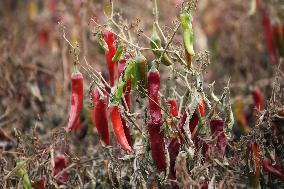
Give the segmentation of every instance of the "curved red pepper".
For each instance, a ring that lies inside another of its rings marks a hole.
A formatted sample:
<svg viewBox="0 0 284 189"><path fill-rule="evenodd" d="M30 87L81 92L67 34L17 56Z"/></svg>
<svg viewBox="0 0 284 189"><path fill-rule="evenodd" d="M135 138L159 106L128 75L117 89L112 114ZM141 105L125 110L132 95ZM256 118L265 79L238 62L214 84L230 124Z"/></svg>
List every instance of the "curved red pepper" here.
<svg viewBox="0 0 284 189"><path fill-rule="evenodd" d="M258 87L256 87L252 92L252 94L255 106L258 111L260 111L264 109L264 99L263 95Z"/></svg>
<svg viewBox="0 0 284 189"><path fill-rule="evenodd" d="M76 127L76 123L80 117L80 113L82 109L83 105L83 76L80 72L76 72L71 74L71 106L69 115L69 119L67 127L64 129L68 132L72 130Z"/></svg>
<svg viewBox="0 0 284 189"><path fill-rule="evenodd" d="M162 121L162 117L160 105L159 94L158 94L160 87L160 75L159 71L155 68L155 65L153 65L148 74L148 87L149 97L150 121L148 124L148 128L150 140L150 145L152 153L152 156L157 168L158 172L166 171L166 160L164 148L165 145L163 137L164 137L162 132L160 130Z"/></svg>
<svg viewBox="0 0 284 189"><path fill-rule="evenodd" d="M165 146L163 133L160 130L161 126L161 122L159 123L155 123L151 121L148 123L148 127L150 142L150 146L152 154L152 157L155 163L158 172L166 171L167 165L166 163L166 159L164 147Z"/></svg>
<svg viewBox="0 0 284 189"><path fill-rule="evenodd" d="M263 162L263 167L264 171L265 171L275 176L276 177L277 177L284 182L284 174L282 172L281 168L278 161L278 165L276 162L276 165L273 166L270 161L267 157L264 157Z"/></svg>
<svg viewBox="0 0 284 189"><path fill-rule="evenodd" d="M213 137L216 138L217 138L217 143L216 145L220 153L223 155L225 154L226 146L227 146L227 142L226 137L224 133L224 121L221 119L212 119L210 122L210 129Z"/></svg>
<svg viewBox="0 0 284 189"><path fill-rule="evenodd" d="M120 113L118 110L118 107L114 105L111 105L109 108L110 112L110 116L112 123L114 132L120 144L126 151L131 152L132 150L132 149L127 140L123 127L121 118Z"/></svg>
<svg viewBox="0 0 284 189"><path fill-rule="evenodd" d="M109 133L108 127L107 108L107 103L108 99L106 94L102 92L99 92L99 90L97 86L94 90L93 94L94 110L95 125L97 129L99 134L106 145L109 145Z"/></svg>
<svg viewBox="0 0 284 189"><path fill-rule="evenodd" d="M127 104L128 109L132 108L131 107L131 98L130 94L131 88L131 80L129 79L125 85L124 88L124 96L126 103L125 105L123 102L123 104L125 108ZM129 54L125 54L125 59L122 59L118 61L118 77L120 77L124 69L126 63L126 59L129 58ZM127 125L126 121L122 118L122 122L124 131L127 138L129 144L131 145L132 143L132 139L130 134L130 130L128 126Z"/></svg>
<svg viewBox="0 0 284 189"><path fill-rule="evenodd" d="M160 76L159 71L153 65L148 74L148 86L149 98L149 103L150 115L152 123L159 124L161 123L162 119L161 109L159 105L160 103L159 94L158 94L160 87Z"/></svg>
<svg viewBox="0 0 284 189"><path fill-rule="evenodd" d="M169 104L170 111L173 117L177 117L178 115L178 107L177 102L175 98L169 98L168 101L168 106Z"/></svg>
<svg viewBox="0 0 284 189"><path fill-rule="evenodd" d="M277 55L276 46L272 38L272 32L270 19L268 14L267 13L263 13L263 18L262 23L265 36L266 43L270 57L271 57L273 63L276 64L278 63L278 57Z"/></svg>
<svg viewBox="0 0 284 189"><path fill-rule="evenodd" d="M116 63L112 61L112 59L116 52L116 48L114 43L115 41L115 37L113 33L109 31L104 31L106 32L103 32L104 39L108 46L109 51L107 52L105 56L108 67L110 82L110 86L113 86L115 81L115 75L116 67Z"/></svg>

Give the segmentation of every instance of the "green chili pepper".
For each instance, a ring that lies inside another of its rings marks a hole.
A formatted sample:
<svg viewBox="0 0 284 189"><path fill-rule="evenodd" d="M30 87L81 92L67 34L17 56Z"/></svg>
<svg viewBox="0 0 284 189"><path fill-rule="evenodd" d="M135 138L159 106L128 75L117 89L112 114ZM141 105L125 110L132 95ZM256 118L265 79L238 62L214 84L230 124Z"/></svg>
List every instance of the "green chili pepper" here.
<svg viewBox="0 0 284 189"><path fill-rule="evenodd" d="M155 24L153 28L153 33L150 39L151 39L150 44L151 47L154 54L157 59L159 59L161 56L163 52L164 51L156 50L154 49L161 49L161 40L156 30ZM167 66L169 66L173 64L172 60L170 59L166 53L164 53L162 59L161 58L161 63Z"/></svg>
<svg viewBox="0 0 284 189"><path fill-rule="evenodd" d="M145 97L144 89L145 91L147 88L147 77L148 67L146 58L140 53L142 52L138 52L138 54L135 58L136 66L135 65L136 70L136 73L138 84L139 95L143 98Z"/></svg>
<svg viewBox="0 0 284 189"><path fill-rule="evenodd" d="M23 161L21 161L17 163L17 169L18 167L16 174L17 172L17 175L23 179L23 188L26 189L32 189L31 181L30 181L27 171L26 167L26 163Z"/></svg>
<svg viewBox="0 0 284 189"><path fill-rule="evenodd" d="M101 48L107 53L109 50L108 46L104 39L103 38L102 34L100 33L98 33L97 36L97 41Z"/></svg>
<svg viewBox="0 0 284 189"><path fill-rule="evenodd" d="M116 52L112 59L113 62L117 62L120 58L124 50L124 45L121 44L121 46L120 44L116 50Z"/></svg>
<svg viewBox="0 0 284 189"><path fill-rule="evenodd" d="M120 76L115 95L115 100L119 101L122 97L123 92L123 88L126 83L130 78L131 80L131 88L133 89L135 88L137 84L137 80L135 70L135 61L131 59L127 61L127 64L125 69L122 75Z"/></svg>
<svg viewBox="0 0 284 189"><path fill-rule="evenodd" d="M186 67L190 68L191 66L192 57L196 54L195 53L193 47L193 30L191 22L191 15L185 12L180 14L180 20L183 31L183 39L185 47L185 52L187 60L188 66Z"/></svg>

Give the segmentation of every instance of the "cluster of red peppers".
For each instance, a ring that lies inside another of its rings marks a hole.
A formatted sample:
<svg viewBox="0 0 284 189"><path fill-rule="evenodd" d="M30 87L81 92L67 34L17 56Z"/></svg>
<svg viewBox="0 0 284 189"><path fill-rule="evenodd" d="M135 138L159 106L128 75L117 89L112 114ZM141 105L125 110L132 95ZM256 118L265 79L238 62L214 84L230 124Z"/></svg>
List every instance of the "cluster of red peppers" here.
<svg viewBox="0 0 284 189"><path fill-rule="evenodd" d="M280 180L284 181L284 172L276 155L276 163L273 165L269 158L266 156L264 156L262 162L261 161L260 151L258 143L251 140L247 144L247 148L246 153L248 165L251 165L252 169L248 170L249 181L249 185L254 188L258 188L260 184L260 180L261 166L262 165L264 171L276 177ZM241 127L241 131L243 135L248 135L250 131L249 125L247 121L247 116L243 113L244 105L242 99L237 99L235 103L235 113L237 121ZM251 90L251 95L254 103L253 110L256 116L256 121L260 118L259 114L264 110L265 106L264 96L259 88L257 86ZM273 124L272 127L273 130Z"/></svg>
<svg viewBox="0 0 284 189"><path fill-rule="evenodd" d="M265 6L261 0L255 0L257 1L256 5L261 14L262 18L262 24L265 37L266 44L270 58L274 64L278 64L279 63L279 59L280 55L283 59L284 55L284 24L279 22L280 21L273 21L272 23L271 17Z"/></svg>

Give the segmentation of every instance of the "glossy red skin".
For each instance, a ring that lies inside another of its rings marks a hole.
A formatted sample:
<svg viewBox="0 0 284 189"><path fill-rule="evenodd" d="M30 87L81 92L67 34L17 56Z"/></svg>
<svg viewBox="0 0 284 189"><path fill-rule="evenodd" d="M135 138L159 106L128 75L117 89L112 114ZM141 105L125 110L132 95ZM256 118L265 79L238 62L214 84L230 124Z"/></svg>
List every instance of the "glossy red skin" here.
<svg viewBox="0 0 284 189"><path fill-rule="evenodd" d="M216 145L220 153L223 155L225 154L226 146L227 146L227 142L226 137L224 133L224 121L220 119L212 119L210 122L210 128L212 135L213 138L216 138L217 136L217 143Z"/></svg>
<svg viewBox="0 0 284 189"><path fill-rule="evenodd" d="M258 111L262 111L264 108L264 98L259 88L255 88L252 92L252 94L255 106Z"/></svg>
<svg viewBox="0 0 284 189"><path fill-rule="evenodd" d="M69 119L67 127L65 128L67 132L69 132L75 128L77 122L79 118L80 120L80 113L82 109L83 105L83 75L79 72L75 72L77 73L72 73L71 78L71 105L69 115Z"/></svg>
<svg viewBox="0 0 284 189"><path fill-rule="evenodd" d="M148 124L149 138L151 151L153 160L154 160L158 172L166 171L167 164L166 163L166 159L164 147L165 146L163 133L161 131L160 133L161 122L159 123L155 123L151 121Z"/></svg>
<svg viewBox="0 0 284 189"><path fill-rule="evenodd" d="M277 177L284 182L284 174L282 173L281 166L280 167L279 162L276 161L276 164L274 165L271 164L270 160L266 157L264 157L263 162L263 167L264 171L265 171L275 176L276 177Z"/></svg>
<svg viewBox="0 0 284 189"><path fill-rule="evenodd" d="M111 105L109 108L110 113L110 117L111 119L114 132L119 142L123 149L124 149L129 152L133 151L132 150L131 146L129 144L124 131L122 122L121 118L120 113L117 106Z"/></svg>
<svg viewBox="0 0 284 189"><path fill-rule="evenodd" d="M106 145L109 145L109 137L108 122L107 111L107 107L108 99L106 94L104 93L103 92L104 96L101 96L99 92L97 86L94 90L93 95L94 110L93 114L95 122L95 127L97 128L98 132L101 137L103 141Z"/></svg>
<svg viewBox="0 0 284 189"><path fill-rule="evenodd" d="M53 170L53 176L57 175L60 172L67 167L68 162L65 156L63 155L57 155L54 160L55 166ZM57 177L57 179L56 179L58 184L62 184L66 183L69 179L68 173L67 172L63 172L62 174Z"/></svg>
<svg viewBox="0 0 284 189"><path fill-rule="evenodd" d="M168 103L170 110L170 111L173 117L177 117L178 115L178 107L176 99L172 98L170 98L168 99Z"/></svg>
<svg viewBox="0 0 284 189"><path fill-rule="evenodd" d="M268 50L270 56L273 63L276 64L278 63L278 58L276 49L276 45L273 40L272 35L272 31L270 19L267 13L263 13L263 18L262 23L265 37L266 43Z"/></svg>
<svg viewBox="0 0 284 189"><path fill-rule="evenodd" d="M128 80L125 86L124 87L124 97L128 108L130 111L131 105L131 98L130 94L131 86L131 80ZM127 138L129 144L132 145L132 138L131 136L129 127L128 127L126 122L122 117L122 122L124 131ZM127 54L125 54L126 59L118 60L118 77L120 77L124 69L126 62L126 60L130 56ZM123 102L124 108L126 106Z"/></svg>
<svg viewBox="0 0 284 189"><path fill-rule="evenodd" d="M109 51L107 52L105 56L108 68L109 73L110 85L112 87L114 85L115 81L116 63L112 61L112 59L116 52L115 41L115 37L113 33L109 31L104 31L106 32L103 32L104 39L108 46Z"/></svg>
<svg viewBox="0 0 284 189"><path fill-rule="evenodd" d="M158 94L160 87L160 75L158 70L150 70L148 74L148 87L149 97L152 99L149 99L149 105L151 122L156 124L160 124L162 120L162 116L161 111L159 104L160 104L159 94Z"/></svg>

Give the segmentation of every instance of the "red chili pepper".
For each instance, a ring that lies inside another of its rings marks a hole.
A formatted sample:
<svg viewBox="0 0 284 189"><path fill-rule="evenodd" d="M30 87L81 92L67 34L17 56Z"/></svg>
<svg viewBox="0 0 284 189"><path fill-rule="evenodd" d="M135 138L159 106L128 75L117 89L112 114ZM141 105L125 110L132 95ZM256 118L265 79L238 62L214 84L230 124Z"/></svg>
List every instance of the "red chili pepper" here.
<svg viewBox="0 0 284 189"><path fill-rule="evenodd" d="M110 86L113 86L115 81L115 75L116 67L116 63L112 61L112 59L116 52L116 48L114 43L115 41L115 37L113 33L109 31L105 31L103 34L105 42L107 43L109 51L106 53L105 58L106 56L106 60L108 67L109 74L110 80Z"/></svg>
<svg viewBox="0 0 284 189"><path fill-rule="evenodd" d="M177 117L178 115L178 107L177 102L175 98L169 98L168 101L168 106L169 104L170 111L173 117Z"/></svg>
<svg viewBox="0 0 284 189"><path fill-rule="evenodd" d="M161 122L159 123L155 123L151 121L148 124L149 138L151 151L152 153L152 157L155 163L158 172L166 171L167 166L166 162L166 158L165 154L164 147L165 146L163 133L160 130L161 126Z"/></svg>
<svg viewBox="0 0 284 189"><path fill-rule="evenodd" d="M173 138L175 139L172 139L168 147L169 156L170 158L170 163L169 178L172 179L176 179L176 174L175 165L176 159L178 155L180 147L180 143L178 139L177 138ZM173 117L178 117L178 107L177 102L175 98L170 98L169 97L168 102L170 109L170 111ZM173 128L173 125L172 126Z"/></svg>
<svg viewBox="0 0 284 189"><path fill-rule="evenodd" d="M210 128L212 135L212 137L217 138L217 143L216 145L220 153L223 155L225 154L226 146L227 146L227 142L226 137L224 133L224 120L215 118L210 121Z"/></svg>
<svg viewBox="0 0 284 189"><path fill-rule="evenodd" d="M263 18L262 22L265 36L266 43L270 57L271 57L273 63L276 64L278 63L278 58L276 48L276 46L272 38L272 32L270 19L267 13L263 13Z"/></svg>
<svg viewBox="0 0 284 189"><path fill-rule="evenodd" d="M162 117L160 105L159 94L158 94L160 87L160 75L159 71L155 68L155 65L153 65L148 74L148 87L149 97L150 121L148 124L148 128L150 140L150 145L153 159L157 167L158 172L166 171L166 160L164 148L165 145L163 137L164 137L162 132L160 130L161 125L162 121Z"/></svg>
<svg viewBox="0 0 284 189"><path fill-rule="evenodd" d="M76 123L80 117L80 113L82 109L83 105L83 75L78 71L71 74L71 106L69 115L69 119L67 127L64 129L68 132L72 130L76 127Z"/></svg>
<svg viewBox="0 0 284 189"><path fill-rule="evenodd" d="M274 165L271 164L270 160L266 157L264 157L263 162L263 167L264 171L265 171L275 176L276 177L277 177L284 182L284 174L282 173L281 166L279 164L279 162L278 162Z"/></svg>
<svg viewBox="0 0 284 189"><path fill-rule="evenodd" d="M160 75L159 71L155 68L155 64L150 70L148 74L148 83L149 99L149 103L150 115L152 123L156 124L160 124L162 120L162 117L160 105L159 94L158 94L160 87Z"/></svg>
<svg viewBox="0 0 284 189"><path fill-rule="evenodd" d="M131 152L132 150L132 149L127 140L123 127L121 118L120 113L117 106L113 105L112 104L109 108L110 112L110 116L115 134L120 144L126 151Z"/></svg>
<svg viewBox="0 0 284 189"><path fill-rule="evenodd" d="M178 139L177 138L173 138L175 139L172 139L168 147L169 154L170 158L170 169L169 178L175 179L176 178L175 169L175 164L176 158L178 154L180 146L181 145ZM196 131L198 123L198 116L196 111L195 111L189 123L189 124L190 131L192 135L193 137L196 133ZM186 110L183 114L181 122L179 124L178 128L179 128L181 133L184 133L184 131L183 127L185 123L187 116ZM205 110L205 104L203 100L198 104L199 111L201 116L204 116ZM194 141L195 147L198 148L201 141L200 141L196 138ZM181 136L180 135L180 139L183 140ZM207 148L208 150L208 146L207 144Z"/></svg>
<svg viewBox="0 0 284 189"><path fill-rule="evenodd" d="M253 173L249 173L249 182L250 186L254 188L258 188L259 186L260 167L260 165L259 148L257 144L258 143L254 143L250 141L247 145L247 157L252 157L252 159L254 163L254 171Z"/></svg>
<svg viewBox="0 0 284 189"><path fill-rule="evenodd" d="M98 90L100 90L97 86L94 90L93 97L94 107L94 111L95 125L97 129L99 134L106 145L109 145L109 132L108 127L107 108L107 104L108 100L107 95L103 92Z"/></svg>
<svg viewBox="0 0 284 189"><path fill-rule="evenodd" d="M262 93L258 87L257 87L252 91L253 101L254 99L254 104L257 110L260 111L264 109L264 98Z"/></svg>
<svg viewBox="0 0 284 189"><path fill-rule="evenodd" d="M181 143L180 145L180 143L178 139L177 138L173 138L175 139L172 139L168 147L168 150L170 159L170 163L169 178L172 179L176 179L176 174L175 165L176 159L178 155Z"/></svg>
<svg viewBox="0 0 284 189"><path fill-rule="evenodd" d="M129 79L125 85L124 88L124 96L126 103L125 105L123 100L123 104L126 109L126 104L129 110L131 107L131 98L130 94L131 88L131 79ZM126 62L127 61L125 60L129 58L129 54L126 53L124 56L125 56L125 59L122 59L118 61L118 77L120 77L125 67ZM132 139L130 134L130 130L128 126L127 125L126 121L122 118L122 122L124 131L128 142L131 146L132 142Z"/></svg>
<svg viewBox="0 0 284 189"><path fill-rule="evenodd" d="M282 57L284 57L284 34L282 30L282 25L278 23L274 23L272 26L273 36L273 40L276 45L278 50L278 54Z"/></svg>
<svg viewBox="0 0 284 189"><path fill-rule="evenodd" d="M68 162L65 156L63 155L57 155L54 160L54 165L55 165L53 169L53 176L55 176L59 173L61 174L57 176L56 179L58 183L58 184L62 184L66 183L69 179L68 173L64 171L65 172L60 173L61 171L67 167Z"/></svg>
<svg viewBox="0 0 284 189"><path fill-rule="evenodd" d="M198 106L200 115L202 118L205 114L206 105L204 99L202 99L199 103Z"/></svg>
<svg viewBox="0 0 284 189"><path fill-rule="evenodd" d="M39 178L34 180L32 185L34 189L45 189L45 186L46 178Z"/></svg>

